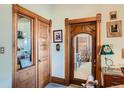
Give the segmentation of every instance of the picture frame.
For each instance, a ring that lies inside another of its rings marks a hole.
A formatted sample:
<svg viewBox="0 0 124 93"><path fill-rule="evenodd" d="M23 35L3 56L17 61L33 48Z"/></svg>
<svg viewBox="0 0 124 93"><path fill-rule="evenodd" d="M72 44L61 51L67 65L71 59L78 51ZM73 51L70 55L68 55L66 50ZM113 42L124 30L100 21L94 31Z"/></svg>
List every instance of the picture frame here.
<svg viewBox="0 0 124 93"><path fill-rule="evenodd" d="M62 36L63 38L63 35L62 30L53 30L53 42L56 43L61 43L63 40Z"/></svg>
<svg viewBox="0 0 124 93"><path fill-rule="evenodd" d="M124 48L122 48L122 57L124 60Z"/></svg>
<svg viewBox="0 0 124 93"><path fill-rule="evenodd" d="M108 39L110 37L122 37L122 21L120 20L116 21L111 21L106 23L107 27L107 35Z"/></svg>
<svg viewBox="0 0 124 93"><path fill-rule="evenodd" d="M20 62L20 66L22 69L27 67L31 66L31 63L29 58L25 58L27 59L21 59Z"/></svg>
<svg viewBox="0 0 124 93"><path fill-rule="evenodd" d="M110 20L113 20L117 19L117 11L112 11L108 14L110 15Z"/></svg>

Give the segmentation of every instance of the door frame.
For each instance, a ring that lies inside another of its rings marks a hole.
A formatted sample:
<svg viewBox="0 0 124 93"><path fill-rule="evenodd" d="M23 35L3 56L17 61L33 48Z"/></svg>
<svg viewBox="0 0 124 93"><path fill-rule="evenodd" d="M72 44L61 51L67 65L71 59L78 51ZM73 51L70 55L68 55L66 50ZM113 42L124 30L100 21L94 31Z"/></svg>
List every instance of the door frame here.
<svg viewBox="0 0 124 93"><path fill-rule="evenodd" d="M34 23L33 28L34 32L33 35L34 33L33 38L33 44L34 51L33 53L34 57L33 61L34 59L34 64L36 67L35 66L36 77L35 75L36 81L35 79L36 83L35 86L38 87L38 79L37 81L38 77L37 78L38 72L37 73L38 67L38 63L37 65L38 60L37 56L38 52L37 50L38 42L37 43L38 39L37 30L38 30L37 21L39 20L47 24L49 24L50 39L51 37L51 31L52 21L50 20L48 20L41 16L21 6L17 4L12 4L12 22L13 20L12 27L12 37L13 35L12 40L12 48L13 46L12 51L12 87L16 87L16 75L15 77L16 73L16 67L17 69L15 62L16 64L16 49L17 51L16 46L17 46L16 39L16 33L15 33L17 30L17 15L18 13L21 14L31 17L33 20L34 18ZM50 79L51 77L51 56L50 58ZM51 39L50 41L50 48L51 46ZM51 54L51 51L48 52Z"/></svg>
<svg viewBox="0 0 124 93"><path fill-rule="evenodd" d="M99 52L101 45L101 15L99 12L95 17L83 18L77 19L73 19L65 18L65 85L69 85L70 83L71 76L70 73L70 65L71 67L70 62L70 39L71 41L70 34L70 25L73 24L87 22L91 22L95 21L96 23L96 28L97 26L96 31L97 29L96 34L96 69L97 73L96 71L96 76L95 76L99 83L97 87L100 87L101 85L101 59L99 53Z"/></svg>

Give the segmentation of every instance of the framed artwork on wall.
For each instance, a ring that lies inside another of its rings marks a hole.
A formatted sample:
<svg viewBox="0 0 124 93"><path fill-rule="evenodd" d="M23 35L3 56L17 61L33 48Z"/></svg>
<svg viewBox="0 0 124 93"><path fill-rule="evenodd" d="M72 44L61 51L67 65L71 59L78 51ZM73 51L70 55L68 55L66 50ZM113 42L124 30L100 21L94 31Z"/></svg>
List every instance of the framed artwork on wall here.
<svg viewBox="0 0 124 93"><path fill-rule="evenodd" d="M118 21L113 21L107 22L106 26L107 24L107 37L121 37L122 35L122 21L120 20Z"/></svg>
<svg viewBox="0 0 124 93"><path fill-rule="evenodd" d="M53 42L56 43L61 43L63 41L62 38L63 40L62 36L63 32L62 34L62 30L54 30L53 33Z"/></svg>
<svg viewBox="0 0 124 93"><path fill-rule="evenodd" d="M117 19L117 11L111 11L110 14L110 20L114 20Z"/></svg>
<svg viewBox="0 0 124 93"><path fill-rule="evenodd" d="M122 57L124 60L124 47L122 50Z"/></svg>

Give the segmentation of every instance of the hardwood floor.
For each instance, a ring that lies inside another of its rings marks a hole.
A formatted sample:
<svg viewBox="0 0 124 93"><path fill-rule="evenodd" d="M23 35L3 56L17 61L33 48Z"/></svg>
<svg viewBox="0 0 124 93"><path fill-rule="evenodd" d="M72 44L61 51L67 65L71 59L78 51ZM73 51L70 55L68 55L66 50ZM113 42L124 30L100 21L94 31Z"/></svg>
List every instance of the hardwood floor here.
<svg viewBox="0 0 124 93"><path fill-rule="evenodd" d="M72 84L71 84L68 86L63 85L55 83L49 83L48 86L47 84L45 88L81 88L83 87L78 85Z"/></svg>

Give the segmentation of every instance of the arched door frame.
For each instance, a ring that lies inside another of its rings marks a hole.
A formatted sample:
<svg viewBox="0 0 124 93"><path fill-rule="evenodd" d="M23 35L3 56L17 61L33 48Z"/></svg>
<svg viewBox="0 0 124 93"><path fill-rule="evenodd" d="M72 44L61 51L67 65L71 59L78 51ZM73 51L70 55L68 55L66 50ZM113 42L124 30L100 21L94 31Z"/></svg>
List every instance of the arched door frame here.
<svg viewBox="0 0 124 93"><path fill-rule="evenodd" d="M94 22L95 20L96 24L96 28L97 26L96 30L97 28L96 35L96 72L97 70L96 78L99 82L98 87L102 86L101 85L101 60L99 55L99 51L101 46L101 15L99 12L95 17L83 18L77 19L73 19L65 18L65 84L68 85L70 84L70 39L71 41L70 34L70 25L73 24L85 22Z"/></svg>

